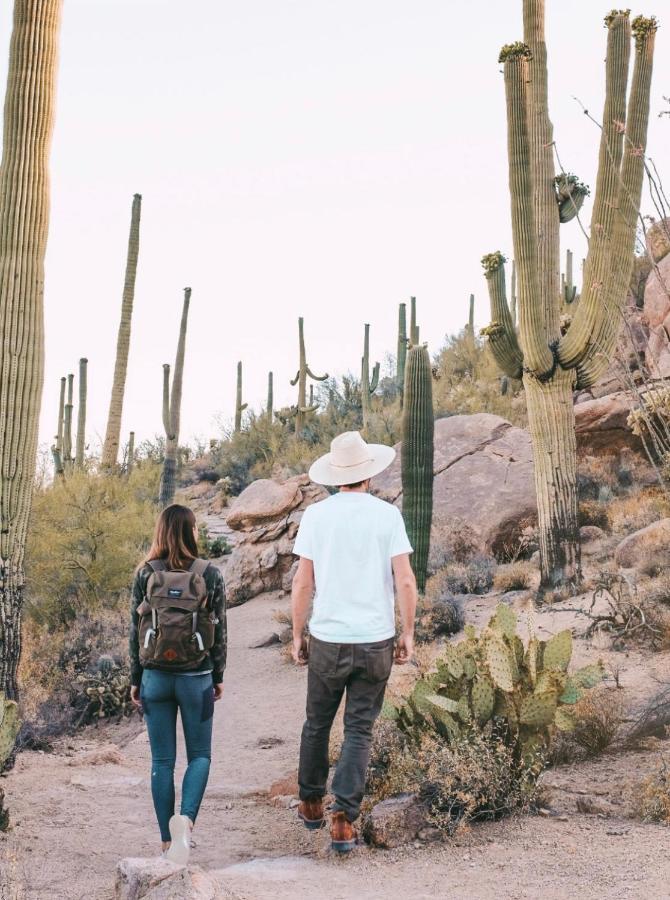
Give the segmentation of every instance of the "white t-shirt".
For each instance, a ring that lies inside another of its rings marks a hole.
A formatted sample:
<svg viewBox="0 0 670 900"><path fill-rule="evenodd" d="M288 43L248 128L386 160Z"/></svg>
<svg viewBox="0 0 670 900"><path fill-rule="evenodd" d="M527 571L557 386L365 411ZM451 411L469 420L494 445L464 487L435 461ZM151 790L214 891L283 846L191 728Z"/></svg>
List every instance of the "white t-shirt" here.
<svg viewBox="0 0 670 900"><path fill-rule="evenodd" d="M338 493L307 508L301 521L294 547L295 554L313 561L316 587L310 631L318 640L336 643L371 643L395 636L394 589L391 560L394 556L412 552L401 513L396 507L367 493L346 491Z"/></svg>

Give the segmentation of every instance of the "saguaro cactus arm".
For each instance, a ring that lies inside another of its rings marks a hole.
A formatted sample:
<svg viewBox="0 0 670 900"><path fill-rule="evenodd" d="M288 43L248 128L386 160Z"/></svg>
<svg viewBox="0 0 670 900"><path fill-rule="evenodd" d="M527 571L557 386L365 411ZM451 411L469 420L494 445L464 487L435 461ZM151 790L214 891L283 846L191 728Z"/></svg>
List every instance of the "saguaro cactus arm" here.
<svg viewBox="0 0 670 900"><path fill-rule="evenodd" d="M529 137L527 89L530 78L529 67L531 52L526 44L519 42L502 48L499 60L504 63L504 72L508 127L509 186L510 190L514 252L519 274L519 339L526 368L539 377L546 377L554 368L554 356L549 346L548 329L545 322L544 293L541 288L538 266L538 244L534 201L532 165L533 151ZM558 283L553 296L554 307L558 291ZM555 202L553 212L556 217Z"/></svg>
<svg viewBox="0 0 670 900"><path fill-rule="evenodd" d="M622 310L633 264L637 220L643 184L655 37L657 26L656 19L639 16L633 20L632 30L635 41L635 56L629 100L623 159L618 180L618 191L613 229L610 245L609 264L606 269L602 300L586 350L578 364L578 387L588 387L595 383L608 366L620 329Z"/></svg>
<svg viewBox="0 0 670 900"><path fill-rule="evenodd" d="M117 349L107 425L101 460L103 468L112 469L117 462L130 341L131 325L138 258L141 209L141 194L135 194L132 202L130 230L129 235L121 314L117 339Z"/></svg>
<svg viewBox="0 0 670 900"><path fill-rule="evenodd" d="M482 330L482 334L487 337L491 351L497 363L506 375L516 378L521 378L523 363L523 355L520 349L506 298L505 271L504 266L505 259L501 251L482 257L482 263L486 277L491 309L491 324Z"/></svg>

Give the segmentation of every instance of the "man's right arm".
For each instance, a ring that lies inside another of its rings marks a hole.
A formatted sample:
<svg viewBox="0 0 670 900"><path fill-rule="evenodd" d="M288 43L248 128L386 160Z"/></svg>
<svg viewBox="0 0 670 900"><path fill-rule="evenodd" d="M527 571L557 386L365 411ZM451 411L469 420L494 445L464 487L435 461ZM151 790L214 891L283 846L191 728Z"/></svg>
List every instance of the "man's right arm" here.
<svg viewBox="0 0 670 900"><path fill-rule="evenodd" d="M392 557L391 561L401 619L401 633L396 645L395 660L397 664L405 664L411 660L414 650L414 631L416 608L418 598L416 580L411 566L409 553L405 553Z"/></svg>

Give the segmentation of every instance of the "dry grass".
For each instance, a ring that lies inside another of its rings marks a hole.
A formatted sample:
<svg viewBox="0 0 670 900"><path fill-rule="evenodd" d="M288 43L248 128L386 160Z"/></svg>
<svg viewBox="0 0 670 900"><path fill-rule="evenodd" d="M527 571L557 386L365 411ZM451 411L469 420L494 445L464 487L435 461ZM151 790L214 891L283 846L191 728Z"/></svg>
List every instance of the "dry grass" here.
<svg viewBox="0 0 670 900"><path fill-rule="evenodd" d="M623 723L626 717L626 705L622 694L615 688L602 686L591 691L575 706L576 724L575 730L571 734L572 739L589 757L598 755L612 745L618 737Z"/></svg>
<svg viewBox="0 0 670 900"><path fill-rule="evenodd" d="M637 813L645 821L657 822L670 825L670 768L666 759L662 758L661 762L656 772L641 782L637 794L638 798Z"/></svg>
<svg viewBox="0 0 670 900"><path fill-rule="evenodd" d="M606 511L608 528L615 534L625 535L634 532L670 515L670 503L664 493L659 489L648 489L623 497L617 498L608 503ZM600 524L585 522L581 524Z"/></svg>
<svg viewBox="0 0 670 900"><path fill-rule="evenodd" d="M528 589L532 584L535 572L535 568L528 562L515 562L498 568L495 574L493 582L493 586L496 591L506 592L511 591Z"/></svg>

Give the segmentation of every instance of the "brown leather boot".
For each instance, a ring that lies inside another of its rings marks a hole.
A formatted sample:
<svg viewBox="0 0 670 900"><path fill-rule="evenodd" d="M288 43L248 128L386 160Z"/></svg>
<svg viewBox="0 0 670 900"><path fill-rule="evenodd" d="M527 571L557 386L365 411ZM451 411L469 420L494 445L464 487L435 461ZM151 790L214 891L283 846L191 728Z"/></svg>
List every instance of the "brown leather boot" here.
<svg viewBox="0 0 670 900"><path fill-rule="evenodd" d="M333 850L339 853L347 853L354 849L358 841L358 835L356 830L352 823L347 820L343 812L339 811L332 814L331 829L331 845Z"/></svg>
<svg viewBox="0 0 670 900"><path fill-rule="evenodd" d="M317 830L321 828L325 825L325 821L323 809L323 801L319 798L311 798L313 799L301 801L298 807L298 815L307 829L312 830Z"/></svg>

